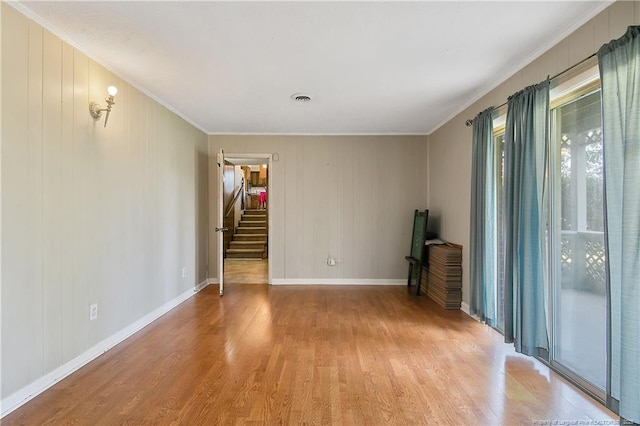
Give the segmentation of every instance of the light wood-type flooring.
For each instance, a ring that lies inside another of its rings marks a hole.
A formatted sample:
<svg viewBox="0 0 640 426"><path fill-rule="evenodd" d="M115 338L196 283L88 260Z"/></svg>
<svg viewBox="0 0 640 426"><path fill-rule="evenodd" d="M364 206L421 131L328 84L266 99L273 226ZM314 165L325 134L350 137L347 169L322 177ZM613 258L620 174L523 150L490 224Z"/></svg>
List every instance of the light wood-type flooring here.
<svg viewBox="0 0 640 426"><path fill-rule="evenodd" d="M225 259L224 268L225 284L268 284L268 259L243 260L235 259Z"/></svg>
<svg viewBox="0 0 640 426"><path fill-rule="evenodd" d="M614 415L532 358L515 354L511 345L502 343L502 336L459 311L444 311L425 296L416 297L403 286L279 286L233 285L226 288L224 297L219 297L216 286L209 286L135 335L4 418L2 425L25 424L139 425L292 424L381 425L410 424L497 425L528 424L544 420L612 420Z"/></svg>

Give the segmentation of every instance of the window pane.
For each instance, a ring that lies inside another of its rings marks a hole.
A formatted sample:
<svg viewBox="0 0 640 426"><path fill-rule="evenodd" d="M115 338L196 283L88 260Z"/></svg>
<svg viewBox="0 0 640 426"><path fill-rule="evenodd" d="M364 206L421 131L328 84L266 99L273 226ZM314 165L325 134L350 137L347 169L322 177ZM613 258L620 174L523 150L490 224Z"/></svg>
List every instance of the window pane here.
<svg viewBox="0 0 640 426"><path fill-rule="evenodd" d="M503 222L502 218L503 204L504 174L504 147L505 141L504 132L495 137L496 162L495 160L496 168L497 181L496 196L496 204L497 208L495 222L496 220L497 238L497 270L496 307L496 328L503 332L504 330L504 246L501 242L503 241Z"/></svg>
<svg viewBox="0 0 640 426"><path fill-rule="evenodd" d="M560 207L555 228L555 269L557 278L554 297L554 360L602 390L606 386L606 318L603 201L602 140L600 92L595 92L559 107L554 110L557 164L554 170L559 174L555 205Z"/></svg>

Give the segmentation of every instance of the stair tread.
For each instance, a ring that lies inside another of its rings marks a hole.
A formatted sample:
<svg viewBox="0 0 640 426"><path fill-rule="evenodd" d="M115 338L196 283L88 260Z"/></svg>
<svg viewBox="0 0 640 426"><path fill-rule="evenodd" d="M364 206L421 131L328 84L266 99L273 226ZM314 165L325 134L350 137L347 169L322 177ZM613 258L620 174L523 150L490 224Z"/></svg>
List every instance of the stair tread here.
<svg viewBox="0 0 640 426"><path fill-rule="evenodd" d="M257 209L253 210L244 210L240 220L233 234L232 240L226 252L229 258L245 258L249 259L266 258L266 253L268 241L268 210L264 209Z"/></svg>
<svg viewBox="0 0 640 426"><path fill-rule="evenodd" d="M266 243L268 236L265 234L237 234L233 237L235 241L245 242L250 241L260 241Z"/></svg>

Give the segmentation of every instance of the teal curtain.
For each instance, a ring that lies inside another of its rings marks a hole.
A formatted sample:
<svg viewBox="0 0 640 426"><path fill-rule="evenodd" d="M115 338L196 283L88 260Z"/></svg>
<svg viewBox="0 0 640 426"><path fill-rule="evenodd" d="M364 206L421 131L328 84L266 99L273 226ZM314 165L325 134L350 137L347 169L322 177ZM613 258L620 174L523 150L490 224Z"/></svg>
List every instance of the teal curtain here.
<svg viewBox="0 0 640 426"><path fill-rule="evenodd" d="M602 90L604 168L605 178L607 255L609 271L610 323L610 391L612 396L619 401L619 416L640 424L640 26L629 27L624 37L603 46L598 53Z"/></svg>
<svg viewBox="0 0 640 426"><path fill-rule="evenodd" d="M506 123L504 163L503 227L505 256L504 263L504 282L505 342L513 342L517 352L548 359L549 348L546 316L547 268L546 244L547 216L547 195L549 96L549 80L529 87L509 97Z"/></svg>
<svg viewBox="0 0 640 426"><path fill-rule="evenodd" d="M493 131L493 108L489 108L478 115L473 121L472 177L471 188L470 281L471 285L470 304L470 313L477 316L491 326L495 326L495 300L496 268L496 231L495 227L496 209L496 188L495 155Z"/></svg>

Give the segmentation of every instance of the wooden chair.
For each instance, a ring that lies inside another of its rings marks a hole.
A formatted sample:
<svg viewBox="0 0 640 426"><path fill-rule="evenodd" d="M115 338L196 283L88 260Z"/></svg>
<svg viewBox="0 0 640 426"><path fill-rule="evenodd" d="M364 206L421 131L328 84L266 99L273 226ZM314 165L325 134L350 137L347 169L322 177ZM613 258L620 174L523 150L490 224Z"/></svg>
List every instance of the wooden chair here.
<svg viewBox="0 0 640 426"><path fill-rule="evenodd" d="M409 263L408 281L406 285L411 286L414 270L414 265L418 264L417 271L417 288L416 295L420 295L420 287L423 265L422 261L425 248L425 243L427 235L427 231L428 209L421 212L418 210L414 210L414 216L412 238L410 255L404 257Z"/></svg>

